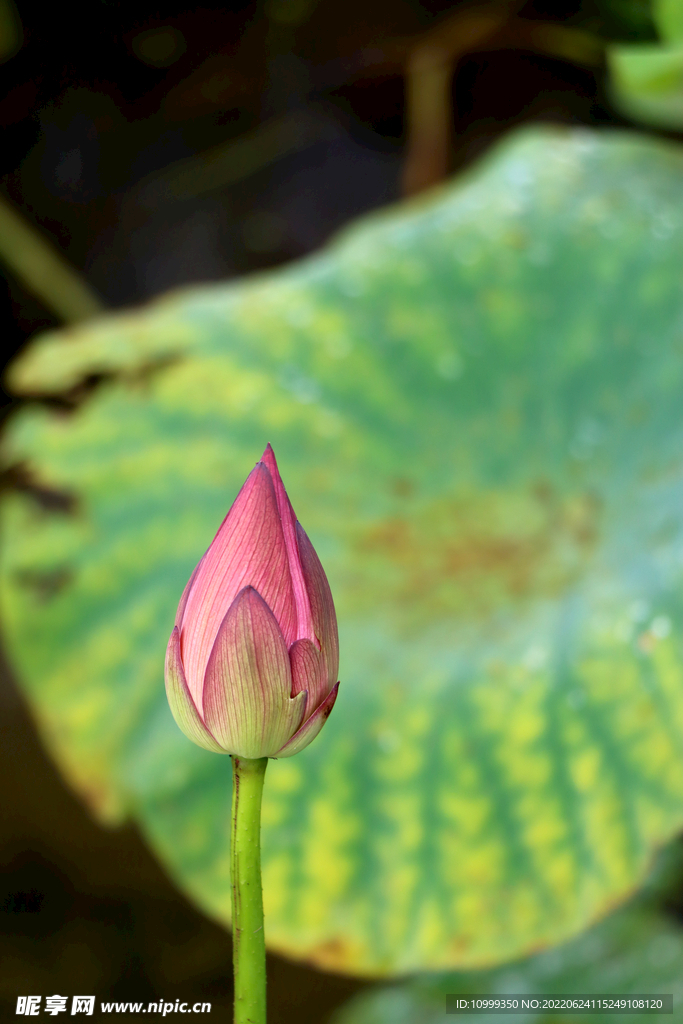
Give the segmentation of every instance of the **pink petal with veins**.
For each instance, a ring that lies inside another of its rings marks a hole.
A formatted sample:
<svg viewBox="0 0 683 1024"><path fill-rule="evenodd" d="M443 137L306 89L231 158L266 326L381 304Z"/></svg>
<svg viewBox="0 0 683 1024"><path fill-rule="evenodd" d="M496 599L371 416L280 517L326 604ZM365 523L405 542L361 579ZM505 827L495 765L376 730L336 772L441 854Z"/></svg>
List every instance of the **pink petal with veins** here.
<svg viewBox="0 0 683 1024"><path fill-rule="evenodd" d="M246 587L238 594L221 624L207 668L202 712L207 726L225 750L243 757L258 758L273 755L299 727L305 713L307 694L303 692L291 697L292 678L287 649L280 629L268 606L253 587Z"/></svg>
<svg viewBox="0 0 683 1024"><path fill-rule="evenodd" d="M313 642L303 639L295 642L289 650L289 655L292 674L292 695L304 690L308 691L307 717L311 715L328 694L329 690L325 673L325 666L321 653Z"/></svg>
<svg viewBox="0 0 683 1024"><path fill-rule="evenodd" d="M297 520L281 479L272 447L268 444L262 457L262 463L268 468L274 485L279 514L281 519L297 611L296 639L308 639L316 643L312 619L310 601L302 571L296 534Z"/></svg>
<svg viewBox="0 0 683 1024"><path fill-rule="evenodd" d="M296 526L297 540L303 576L309 597L315 634L320 645L325 668L327 684L326 693L334 686L338 676L339 662L339 646L337 620L332 595L327 578L316 552L301 525L297 521Z"/></svg>
<svg viewBox="0 0 683 1024"><path fill-rule="evenodd" d="M181 650L188 686L196 704L201 708L203 684L208 661L223 619L238 593L245 587L253 586L270 608L288 646L296 640L297 610L289 567L288 555L271 474L263 463L258 463L245 482L198 568L187 597L181 624Z"/></svg>
<svg viewBox="0 0 683 1024"><path fill-rule="evenodd" d="M337 697L339 683L337 683L323 702L309 718L305 720L298 730L273 756L280 758L289 757L299 752L312 742L321 730L332 710Z"/></svg>
<svg viewBox="0 0 683 1024"><path fill-rule="evenodd" d="M178 627L174 627L167 649L165 668L165 681L167 696L174 719L180 728L193 742L213 752L226 753L206 726L192 698L187 684L180 654L180 643Z"/></svg>

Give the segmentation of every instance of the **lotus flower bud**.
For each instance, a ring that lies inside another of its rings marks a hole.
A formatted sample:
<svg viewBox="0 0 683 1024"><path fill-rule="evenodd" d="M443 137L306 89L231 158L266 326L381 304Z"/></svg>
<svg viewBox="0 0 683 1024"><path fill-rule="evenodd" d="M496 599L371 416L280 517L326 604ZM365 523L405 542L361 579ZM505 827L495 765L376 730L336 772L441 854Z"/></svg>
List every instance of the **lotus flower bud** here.
<svg viewBox="0 0 683 1024"><path fill-rule="evenodd" d="M213 541L195 569L181 597L166 656L165 676L168 701L177 724L190 739L209 750L247 758L286 757L299 752L315 738L332 710L338 690L338 638L336 616L328 581L313 546L296 518L280 477L271 445L249 475Z"/></svg>

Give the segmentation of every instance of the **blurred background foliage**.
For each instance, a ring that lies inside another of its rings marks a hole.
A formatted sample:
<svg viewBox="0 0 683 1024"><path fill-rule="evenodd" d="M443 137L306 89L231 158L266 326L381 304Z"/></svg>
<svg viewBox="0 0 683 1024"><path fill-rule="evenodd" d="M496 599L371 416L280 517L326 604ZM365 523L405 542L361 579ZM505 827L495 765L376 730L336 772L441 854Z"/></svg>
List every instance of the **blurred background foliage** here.
<svg viewBox="0 0 683 1024"><path fill-rule="evenodd" d="M679 130L683 127L683 5L677 0L654 0L652 12L658 38L655 43L615 44L608 48L608 58L616 104L629 115L645 122Z"/></svg>
<svg viewBox="0 0 683 1024"><path fill-rule="evenodd" d="M264 442L273 441L297 510L329 567L344 637L343 697L321 740L294 763L273 764L264 826L269 933L275 949L318 969L271 957L271 1020L320 1021L364 984L349 977L428 971L411 982L361 993L334 1020L430 1022L442 1016L445 991L679 990L681 781L680 442L681 307L680 6L668 2L319 4L299 0L148 12L108 2L77 11L86 33L4 0L0 13L5 138L0 249L5 268L8 359L43 327L87 323L31 344L6 375L2 578L3 622L14 669L43 741L98 819L119 829L105 834L89 822L44 761L7 670L2 754L17 785L5 788L2 997L10 1004L19 991L95 990L112 998L230 997L229 938L176 894L128 820L133 819L174 881L211 918L226 921L225 762L191 749L173 727L160 692L160 656L176 596ZM187 292L141 311L88 322L107 307L126 306L182 283L240 277L311 253L354 215L422 193L455 175L445 189L388 209L306 262L246 282ZM483 156L505 131L528 121L584 125L591 131L532 130ZM644 885L631 903L577 937L577 933ZM654 851L673 840L646 884Z"/></svg>

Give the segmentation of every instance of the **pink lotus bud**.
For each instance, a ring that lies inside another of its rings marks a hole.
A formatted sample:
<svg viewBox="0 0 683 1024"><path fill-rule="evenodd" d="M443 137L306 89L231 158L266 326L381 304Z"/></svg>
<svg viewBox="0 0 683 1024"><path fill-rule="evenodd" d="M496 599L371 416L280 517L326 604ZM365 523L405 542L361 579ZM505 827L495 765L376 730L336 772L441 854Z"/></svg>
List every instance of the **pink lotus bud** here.
<svg viewBox="0 0 683 1024"><path fill-rule="evenodd" d="M250 474L205 554L195 569L181 597L166 656L165 676L168 701L177 724L190 739L209 750L247 758L286 757L299 752L315 738L332 710L337 695L338 639L336 616L328 581L312 545L296 518L283 485L270 444Z"/></svg>

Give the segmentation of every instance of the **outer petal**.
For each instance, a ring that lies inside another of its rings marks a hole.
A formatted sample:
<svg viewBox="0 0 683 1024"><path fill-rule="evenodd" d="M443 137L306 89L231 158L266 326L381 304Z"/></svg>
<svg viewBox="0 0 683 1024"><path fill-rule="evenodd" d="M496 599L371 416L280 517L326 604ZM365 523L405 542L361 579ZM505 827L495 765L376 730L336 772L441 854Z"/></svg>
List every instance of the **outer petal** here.
<svg viewBox="0 0 683 1024"><path fill-rule="evenodd" d="M186 605L192 587L203 561L205 556L204 555L193 571L182 593L178 606L175 619L175 625L181 630Z"/></svg>
<svg viewBox="0 0 683 1024"><path fill-rule="evenodd" d="M292 674L292 695L305 690L309 692L306 712L310 717L327 695L329 690L323 657L316 644L304 638L295 642L289 650L289 655Z"/></svg>
<svg viewBox="0 0 683 1024"><path fill-rule="evenodd" d="M182 731L195 743L209 750L219 753L226 753L206 727L199 714L193 701L186 681L180 654L180 640L178 628L174 626L167 649L165 667L165 680L167 697L174 719Z"/></svg>
<svg viewBox="0 0 683 1024"><path fill-rule="evenodd" d="M273 482L283 530L297 611L297 621L296 638L315 639L314 628L309 597L302 570L297 543L296 532L297 520L281 479L272 447L268 444L262 457L262 463L268 468Z"/></svg>
<svg viewBox="0 0 683 1024"><path fill-rule="evenodd" d="M237 594L246 586L253 586L267 603L277 621L288 644L297 639L296 628L297 614L288 563L288 557L273 482L267 468L259 462L249 476L199 566L186 602L181 633L181 646L187 681L196 704L201 707L201 690L209 658L220 627Z"/></svg>
<svg viewBox="0 0 683 1024"><path fill-rule="evenodd" d="M281 758L292 756L307 746L319 733L330 714L336 700L339 686L338 681L326 698L313 714L304 723L289 741L273 756Z"/></svg>
<svg viewBox="0 0 683 1024"><path fill-rule="evenodd" d="M296 528L298 546L304 578L310 599L314 627L316 636L321 648L327 680L327 693L333 687L338 675L339 665L339 646L337 621L331 591L324 571L316 552L301 525L297 521Z"/></svg>
<svg viewBox="0 0 683 1024"><path fill-rule="evenodd" d="M297 730L304 716L307 695L304 691L291 698L292 679L287 647L274 615L264 600L253 587L246 587L238 594L221 624L207 667L203 699L203 714L208 727L228 751L243 757L256 758L273 755Z"/></svg>

